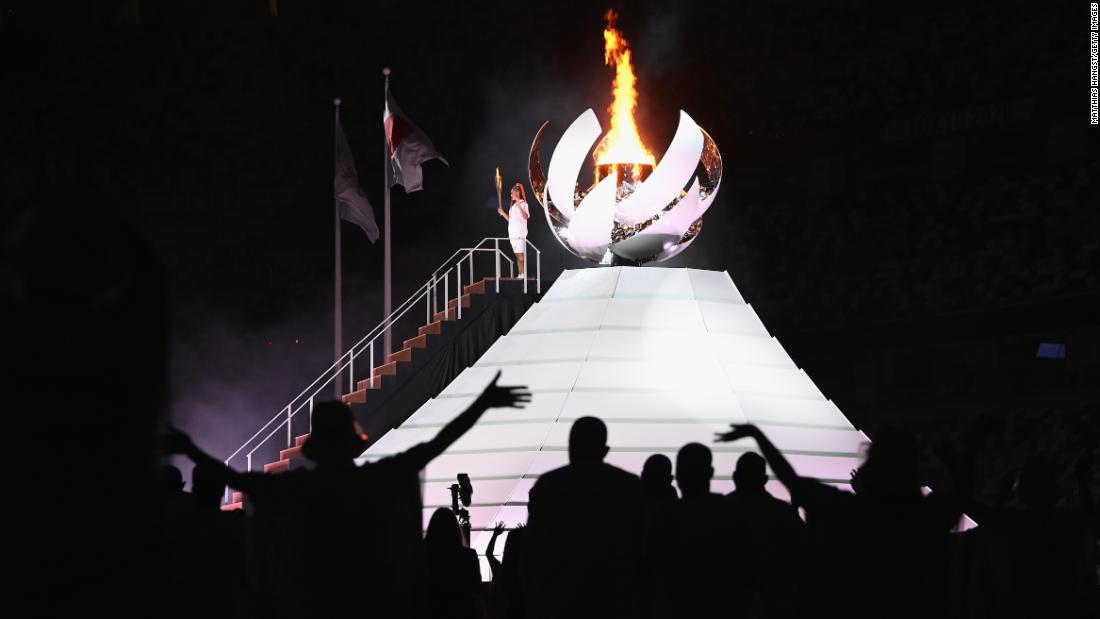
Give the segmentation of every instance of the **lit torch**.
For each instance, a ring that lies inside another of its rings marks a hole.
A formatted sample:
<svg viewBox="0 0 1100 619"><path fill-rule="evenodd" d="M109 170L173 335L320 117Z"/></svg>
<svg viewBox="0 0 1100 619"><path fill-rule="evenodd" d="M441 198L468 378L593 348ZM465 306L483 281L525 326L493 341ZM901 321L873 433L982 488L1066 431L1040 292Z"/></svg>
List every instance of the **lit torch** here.
<svg viewBox="0 0 1100 619"><path fill-rule="evenodd" d="M498 210L502 211L502 179L499 171L499 167L496 167L495 178L496 189L498 196Z"/></svg>

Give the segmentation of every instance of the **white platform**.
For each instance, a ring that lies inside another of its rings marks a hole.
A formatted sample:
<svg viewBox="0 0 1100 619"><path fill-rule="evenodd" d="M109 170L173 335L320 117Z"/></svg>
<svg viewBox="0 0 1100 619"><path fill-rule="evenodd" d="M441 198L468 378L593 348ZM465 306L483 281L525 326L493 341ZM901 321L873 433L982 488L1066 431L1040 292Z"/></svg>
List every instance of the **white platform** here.
<svg viewBox="0 0 1100 619"><path fill-rule="evenodd" d="M769 333L726 273L682 268L612 267L565 271L537 304L473 366L465 370L438 397L426 403L401 426L389 432L363 454L361 461L375 460L431 438L481 391L497 370L502 371L501 384L526 384L535 395L526 410L493 410L425 471L424 502L425 525L433 509L451 504L448 488L458 473L469 473L474 487L472 508L473 545L483 554L493 523L504 520L510 528L525 521L528 492L539 474L567 463L567 433L573 420L586 414L601 417L608 424L611 463L638 473L649 454L664 453L672 459L683 444L694 441L710 445L715 454L715 492L731 491L730 475L740 454L755 447L751 441L713 445L713 433L727 429L729 423L750 421L761 426L800 473L846 487L850 471L858 465L858 451L867 440L821 392ZM783 485L771 481L769 487L776 496L787 498ZM482 576L488 579L489 569L483 559ZM503 551L504 536L498 541L497 556Z"/></svg>

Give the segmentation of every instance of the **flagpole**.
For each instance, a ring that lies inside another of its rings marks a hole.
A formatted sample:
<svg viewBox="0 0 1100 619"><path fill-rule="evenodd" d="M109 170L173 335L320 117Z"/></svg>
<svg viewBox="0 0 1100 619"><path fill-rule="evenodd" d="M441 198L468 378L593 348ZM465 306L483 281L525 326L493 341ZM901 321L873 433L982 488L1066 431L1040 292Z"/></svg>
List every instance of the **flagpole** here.
<svg viewBox="0 0 1100 619"><path fill-rule="evenodd" d="M389 356L392 352L392 338L391 325L387 322L392 312L391 245L390 173L390 146L384 132L384 224L383 236L384 240L384 282L383 297L384 307L383 316L386 323L384 334L384 352L383 359L388 362ZM389 67L385 67L382 72L385 77L385 95L384 102L388 102L388 86L390 71Z"/></svg>
<svg viewBox="0 0 1100 619"><path fill-rule="evenodd" d="M334 327L334 361L336 365L336 376L334 380L335 397L338 401L342 395L342 372L339 365L342 355L342 295L341 222L339 201L334 199ZM338 141L337 134L339 130L341 98L334 98L334 175L339 175L338 148Z"/></svg>

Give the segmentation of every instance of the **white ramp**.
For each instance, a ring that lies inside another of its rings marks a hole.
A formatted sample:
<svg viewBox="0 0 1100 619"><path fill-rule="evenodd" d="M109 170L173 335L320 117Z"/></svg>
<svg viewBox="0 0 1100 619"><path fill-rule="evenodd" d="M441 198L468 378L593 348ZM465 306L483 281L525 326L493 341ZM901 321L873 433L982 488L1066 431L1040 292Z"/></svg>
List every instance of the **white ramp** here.
<svg viewBox="0 0 1100 619"><path fill-rule="evenodd" d="M740 454L756 447L751 440L728 444L712 444L713 433L726 430L731 422L752 422L761 426L801 474L847 487L849 472L858 465L857 454L866 439L820 391L768 332L725 272L678 268L616 267L565 271L537 304L473 366L465 370L446 389L366 451L360 461L376 460L427 440L470 403L499 369L501 385L527 384L534 396L527 409L490 410L469 433L426 468L424 488L425 522L436 507L450 505L449 487L460 473L470 474L474 489L471 513L473 546L483 554L494 522L505 521L510 528L525 521L528 492L538 475L566 463L568 430L575 419L589 414L602 418L609 428L610 462L639 474L647 456L662 452L672 459L683 444L693 441L709 444L715 455L716 478L711 487L720 493L732 490L730 475ZM776 482L768 482L772 493L786 499L786 490ZM483 577L489 577L488 565L482 564ZM498 540L498 558L505 540Z"/></svg>

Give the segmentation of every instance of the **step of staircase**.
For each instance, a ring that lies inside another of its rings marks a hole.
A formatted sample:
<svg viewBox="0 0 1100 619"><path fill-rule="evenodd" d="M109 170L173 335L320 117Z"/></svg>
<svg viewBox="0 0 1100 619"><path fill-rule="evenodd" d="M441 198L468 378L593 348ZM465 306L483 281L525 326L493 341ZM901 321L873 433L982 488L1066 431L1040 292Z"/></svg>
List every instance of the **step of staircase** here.
<svg viewBox="0 0 1100 619"><path fill-rule="evenodd" d="M367 389L360 389L341 396L341 401L345 404L361 404L366 402L367 396Z"/></svg>
<svg viewBox="0 0 1100 619"><path fill-rule="evenodd" d="M288 460L303 459L302 446L295 446L287 449L281 450L279 456L280 460Z"/></svg>
<svg viewBox="0 0 1100 619"><path fill-rule="evenodd" d="M264 465L264 473L282 473L290 470L290 460L280 460L275 462Z"/></svg>
<svg viewBox="0 0 1100 619"><path fill-rule="evenodd" d="M371 385L371 379L363 379L358 381L356 387L357 391L361 391L365 392L373 390L377 391L382 389L383 382L380 378L376 377Z"/></svg>
<svg viewBox="0 0 1100 619"><path fill-rule="evenodd" d="M463 294L461 298L462 306L464 309L470 307L471 303L471 294ZM454 311L457 307L458 299L450 299L448 302L448 308Z"/></svg>
<svg viewBox="0 0 1100 619"><path fill-rule="evenodd" d="M302 446L308 438L309 434L308 433L303 435L297 436L295 439L295 446Z"/></svg>
<svg viewBox="0 0 1100 619"><path fill-rule="evenodd" d="M427 325L419 327L419 335L437 335L441 333L442 326L441 321L436 320Z"/></svg>
<svg viewBox="0 0 1100 619"><path fill-rule="evenodd" d="M452 321L458 320L457 311L453 308L448 311L444 312L445 311L437 312L433 317L433 322Z"/></svg>
<svg viewBox="0 0 1100 619"><path fill-rule="evenodd" d="M221 506L221 511L233 511L243 509L243 502L236 502L228 504Z"/></svg>
<svg viewBox="0 0 1100 619"><path fill-rule="evenodd" d="M486 291L487 279L483 279L479 281L465 286L464 285L463 292L464 295L475 294L485 294Z"/></svg>
<svg viewBox="0 0 1100 619"><path fill-rule="evenodd" d="M406 347L389 355L386 362L410 362L412 359L412 348Z"/></svg>
<svg viewBox="0 0 1100 619"><path fill-rule="evenodd" d="M405 348L426 348L427 344L427 334L423 334L416 337L405 340L403 344Z"/></svg>
<svg viewBox="0 0 1100 619"><path fill-rule="evenodd" d="M231 498L230 504L237 503L242 503L244 498L243 492L236 491L232 493Z"/></svg>
<svg viewBox="0 0 1100 619"><path fill-rule="evenodd" d="M381 376L394 376L397 372L397 361L393 361L388 363L377 366L374 369L374 376L378 377Z"/></svg>

